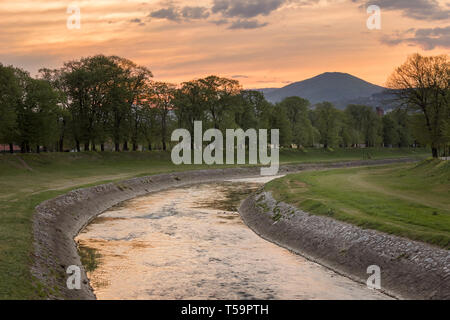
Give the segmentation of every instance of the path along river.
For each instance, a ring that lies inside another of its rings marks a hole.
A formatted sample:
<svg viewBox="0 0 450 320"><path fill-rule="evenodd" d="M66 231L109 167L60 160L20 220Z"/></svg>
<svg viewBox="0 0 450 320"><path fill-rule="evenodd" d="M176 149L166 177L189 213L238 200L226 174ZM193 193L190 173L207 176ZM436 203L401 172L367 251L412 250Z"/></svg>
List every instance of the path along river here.
<svg viewBox="0 0 450 320"><path fill-rule="evenodd" d="M94 220L76 239L91 284L98 299L389 299L389 297L364 286L262 239L251 231L241 220L236 207L247 195L267 181L260 178L230 181L223 183L198 185L164 191L133 199L111 209Z"/></svg>

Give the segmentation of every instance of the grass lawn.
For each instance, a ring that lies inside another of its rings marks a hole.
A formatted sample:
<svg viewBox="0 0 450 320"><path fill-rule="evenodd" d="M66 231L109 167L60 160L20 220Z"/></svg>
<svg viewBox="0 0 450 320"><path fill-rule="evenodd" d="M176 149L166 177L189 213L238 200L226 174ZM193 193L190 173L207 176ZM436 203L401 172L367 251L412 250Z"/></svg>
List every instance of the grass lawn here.
<svg viewBox="0 0 450 320"><path fill-rule="evenodd" d="M312 214L329 216L365 228L373 229L433 244L448 249L450 248L450 163L446 161L434 160L429 159L417 164L397 165L334 170L311 172L289 175L283 178L273 181L267 185L266 189L271 191L276 199L296 206Z"/></svg>
<svg viewBox="0 0 450 320"><path fill-rule="evenodd" d="M34 154L16 155L0 154L0 299L34 299L45 298L38 282L32 278L29 269L32 259L32 217L35 207L42 202L77 188L101 184L108 182L122 180L129 178L166 172L199 169L205 166L176 166L171 163L169 153L162 152L136 153L71 153L61 154L51 153L38 155ZM407 157L424 157L429 154L426 150L372 149L370 150L338 150L334 151L316 150L309 150L305 152L286 150L281 152L281 163L287 163L373 159Z"/></svg>

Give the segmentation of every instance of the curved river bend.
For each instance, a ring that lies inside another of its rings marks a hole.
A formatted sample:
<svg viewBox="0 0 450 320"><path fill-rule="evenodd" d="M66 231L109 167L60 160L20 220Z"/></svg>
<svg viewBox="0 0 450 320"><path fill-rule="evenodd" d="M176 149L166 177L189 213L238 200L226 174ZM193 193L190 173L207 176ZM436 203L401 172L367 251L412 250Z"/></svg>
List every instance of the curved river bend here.
<svg viewBox="0 0 450 320"><path fill-rule="evenodd" d="M241 220L235 208L238 201L267 181L263 179L253 179L214 184L199 185L165 191L130 200L104 213L91 223L76 239L82 259L97 299L384 299L390 299L385 295L368 289L364 286L262 239L251 231Z"/></svg>

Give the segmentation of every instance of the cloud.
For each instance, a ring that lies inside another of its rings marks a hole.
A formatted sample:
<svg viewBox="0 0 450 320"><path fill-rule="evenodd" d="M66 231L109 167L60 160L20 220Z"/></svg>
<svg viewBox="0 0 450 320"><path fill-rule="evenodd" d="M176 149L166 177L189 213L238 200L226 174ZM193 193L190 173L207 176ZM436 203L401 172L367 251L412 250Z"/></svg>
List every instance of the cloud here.
<svg viewBox="0 0 450 320"><path fill-rule="evenodd" d="M245 79L249 78L248 76L244 75L233 75L232 78L235 79Z"/></svg>
<svg viewBox="0 0 450 320"><path fill-rule="evenodd" d="M187 6L180 10L182 11L181 12L182 16L187 19L204 19L209 18L210 14L207 8L203 7L193 7Z"/></svg>
<svg viewBox="0 0 450 320"><path fill-rule="evenodd" d="M220 13L226 17L253 18L257 16L262 15L267 16L273 11L279 8L288 1L286 0L214 0L212 10L213 13Z"/></svg>
<svg viewBox="0 0 450 320"><path fill-rule="evenodd" d="M177 22L203 19L208 20L212 23L218 25L229 24L228 18L235 18L228 27L230 29L254 29L264 27L268 23L262 23L254 19L249 19L261 15L268 15L286 2L292 0L213 0L213 5L212 10L206 7L194 6L177 7L170 2L167 8L163 8L156 11L151 12L149 16L153 18L164 19ZM217 15L215 20L208 19L212 13Z"/></svg>
<svg viewBox="0 0 450 320"><path fill-rule="evenodd" d="M169 8L165 8L155 11L151 12L149 16L153 18L164 19L166 19L172 21L176 21L178 22L180 20L181 16L177 8L173 7L167 7Z"/></svg>
<svg viewBox="0 0 450 320"><path fill-rule="evenodd" d="M183 7L177 6L175 2L171 1L163 2L166 8L151 12L149 16L153 18L164 19L177 22L195 20L206 20L216 25L224 25L230 23L229 29L251 29L264 27L268 23L262 23L253 19L259 16L268 16L274 11L282 7L286 4L292 3L296 3L302 6L311 5L309 4L316 3L320 0L211 0L211 6L187 6Z"/></svg>
<svg viewBox="0 0 450 320"><path fill-rule="evenodd" d="M219 26L222 25L227 24L228 22L228 20L226 19L221 19L217 20L210 20L210 22L214 24Z"/></svg>
<svg viewBox="0 0 450 320"><path fill-rule="evenodd" d="M398 45L404 43L411 45L415 45L419 46L424 50L432 50L438 47L446 48L450 48L450 26L443 27L416 29L412 29L408 30L402 34L398 34L393 36L386 36L381 39L382 43L392 46Z"/></svg>
<svg viewBox="0 0 450 320"><path fill-rule="evenodd" d="M268 23L261 23L256 20L239 19L231 23L228 29L255 29L264 27L268 25Z"/></svg>
<svg viewBox="0 0 450 320"><path fill-rule="evenodd" d="M192 20L207 19L210 15L209 9L204 7L200 7L188 6L183 7L169 6L170 7L160 9L156 11L151 12L149 16L153 18L166 19L172 21L179 22L183 19L187 21Z"/></svg>
<svg viewBox="0 0 450 320"><path fill-rule="evenodd" d="M140 26L145 26L145 24L141 19L137 18L133 19L131 19L130 22L133 23L138 24Z"/></svg>
<svg viewBox="0 0 450 320"><path fill-rule="evenodd" d="M449 5L447 3L447 8L443 8L436 0L379 0L375 1L361 0L352 0L352 2L359 3L363 3L362 6L366 7L371 4L375 4L379 6L383 10L395 10L402 11L404 16L419 20L442 20L449 19L450 15Z"/></svg>

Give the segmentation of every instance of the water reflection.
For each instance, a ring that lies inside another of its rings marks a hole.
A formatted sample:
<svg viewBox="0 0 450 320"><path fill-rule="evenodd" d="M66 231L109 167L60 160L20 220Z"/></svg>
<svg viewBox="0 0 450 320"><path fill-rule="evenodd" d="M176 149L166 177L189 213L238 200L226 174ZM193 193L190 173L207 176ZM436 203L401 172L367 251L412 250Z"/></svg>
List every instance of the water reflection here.
<svg viewBox="0 0 450 320"><path fill-rule="evenodd" d="M323 267L261 239L244 225L235 209L240 200L265 181L244 181L202 185L170 190L135 199L113 208L91 223L77 238L80 248L88 253L88 275L98 299L382 299L387 297L364 287Z"/></svg>

